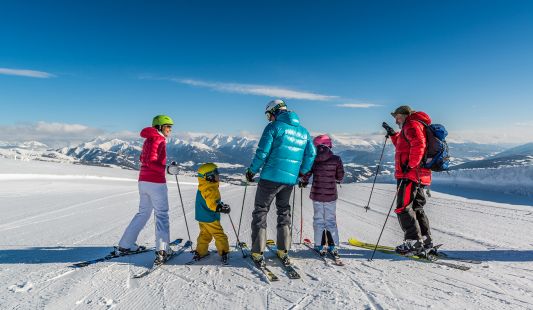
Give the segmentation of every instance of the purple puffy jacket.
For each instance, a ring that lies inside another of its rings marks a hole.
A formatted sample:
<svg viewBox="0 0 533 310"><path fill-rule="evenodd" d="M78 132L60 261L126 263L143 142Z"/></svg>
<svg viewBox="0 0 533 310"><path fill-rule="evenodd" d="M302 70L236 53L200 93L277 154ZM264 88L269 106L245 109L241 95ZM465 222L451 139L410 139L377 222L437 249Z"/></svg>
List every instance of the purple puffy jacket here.
<svg viewBox="0 0 533 310"><path fill-rule="evenodd" d="M308 182L309 178L313 175L313 180L310 197L313 201L325 202L329 202L337 200L337 188L336 183L342 181L344 174L343 164L341 158L333 153L328 147L321 145L317 147L317 154L314 163L310 172L303 177L303 181Z"/></svg>

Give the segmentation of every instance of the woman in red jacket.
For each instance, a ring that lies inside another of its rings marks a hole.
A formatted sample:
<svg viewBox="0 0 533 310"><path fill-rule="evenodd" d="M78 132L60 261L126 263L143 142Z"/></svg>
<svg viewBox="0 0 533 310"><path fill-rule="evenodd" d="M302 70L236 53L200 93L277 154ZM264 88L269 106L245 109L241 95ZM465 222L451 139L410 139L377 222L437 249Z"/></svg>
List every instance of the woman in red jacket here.
<svg viewBox="0 0 533 310"><path fill-rule="evenodd" d="M165 174L166 166L166 139L170 134L173 123L172 119L165 115L157 115L152 122L152 127L148 127L143 129L140 134L145 139L140 157L141 166L138 185L140 197L139 211L133 218L124 233L119 243L119 251L125 253L139 251L145 248L137 245L136 241L140 232L144 227L153 212L155 217L155 226L156 262L164 261L170 253L169 241L169 218L168 213L169 207Z"/></svg>
<svg viewBox="0 0 533 310"><path fill-rule="evenodd" d="M424 187L431 185L431 170L420 166L425 154L427 141L425 131L425 125L431 125L431 119L426 113L413 111L409 106L401 106L391 113L400 128L400 132L396 132L385 123L383 124L395 147L395 178L397 179L398 189L397 205L395 210L401 227L404 232L404 243L395 248L397 252L406 255L416 255L433 248L428 219L423 208L426 203L426 199L423 191Z"/></svg>

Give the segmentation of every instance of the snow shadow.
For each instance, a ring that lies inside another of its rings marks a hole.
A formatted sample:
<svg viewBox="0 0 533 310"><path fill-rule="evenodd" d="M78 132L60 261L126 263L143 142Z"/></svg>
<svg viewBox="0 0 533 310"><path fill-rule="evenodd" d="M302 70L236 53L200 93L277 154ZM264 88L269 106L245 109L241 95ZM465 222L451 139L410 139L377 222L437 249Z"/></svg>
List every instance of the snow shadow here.
<svg viewBox="0 0 533 310"><path fill-rule="evenodd" d="M60 246L54 247L30 247L7 249L6 248L0 249L0 264L50 264L59 263L72 264L105 257L114 247L90 246L70 247ZM128 256L114 258L108 261L128 264L141 267L147 267L151 266L154 258L154 252L150 251ZM173 258L166 265L183 265L192 260L193 255L188 249L183 253ZM221 265L221 260L216 251L211 251L209 256L193 265ZM229 265L232 267L239 267L248 268L243 260L241 252L234 251L230 253L230 260Z"/></svg>
<svg viewBox="0 0 533 310"><path fill-rule="evenodd" d="M59 263L76 263L88 260L100 258L110 253L113 249L113 247L93 246L81 246L77 247L69 246L54 246L50 247L30 247L6 249L7 248L0 249L0 264L36 264ZM117 262L128 262L128 259L134 256L128 256L114 259ZM148 256L153 259L153 253L149 252L134 255L137 257Z"/></svg>
<svg viewBox="0 0 533 310"><path fill-rule="evenodd" d="M458 250L442 251L451 257L455 257L463 259L479 260L485 262L529 262L533 261L533 250L501 250L491 249L493 250L478 251ZM344 249L339 249L339 253L342 258L348 259L352 258L357 259L368 259L372 254L372 250L342 248ZM383 252L376 251L373 259L400 260L409 259L398 255L382 253Z"/></svg>

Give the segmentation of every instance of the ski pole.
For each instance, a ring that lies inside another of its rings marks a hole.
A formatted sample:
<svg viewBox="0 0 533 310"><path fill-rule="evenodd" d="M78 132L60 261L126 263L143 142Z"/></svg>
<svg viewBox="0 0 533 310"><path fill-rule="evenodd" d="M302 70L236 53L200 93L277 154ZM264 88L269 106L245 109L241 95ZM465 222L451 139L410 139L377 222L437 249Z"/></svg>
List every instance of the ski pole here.
<svg viewBox="0 0 533 310"><path fill-rule="evenodd" d="M290 232L290 236L289 251L292 247L293 231L294 213L295 197L296 193L296 189L297 188L293 187L293 195L292 210L290 216L291 214L291 221Z"/></svg>
<svg viewBox="0 0 533 310"><path fill-rule="evenodd" d="M246 181L245 186L244 192L242 205L240 217L238 228L238 230L236 234L238 244L236 245L239 246L240 246L239 238L241 225L242 219L245 203L247 189L248 185L248 181Z"/></svg>
<svg viewBox="0 0 533 310"><path fill-rule="evenodd" d="M190 233L187 221L184 205L180 188L179 181L176 173L175 176L178 189L180 200L185 222L186 227L188 236L189 237L189 241L191 241L191 248L192 250L192 240L191 240Z"/></svg>
<svg viewBox="0 0 533 310"><path fill-rule="evenodd" d="M241 245L241 241L240 243L239 238L233 222L230 214L228 212L228 216L230 220L230 222L231 224L237 239L237 244L239 245L244 259L246 256L246 255Z"/></svg>
<svg viewBox="0 0 533 310"><path fill-rule="evenodd" d="M403 179L402 179L399 184L389 210L386 217L385 222L382 229L377 241L374 249L370 259L368 259L368 261L372 261L373 258L377 249L380 240L385 227L391 211L393 207L395 201L398 195L400 189L403 182Z"/></svg>
<svg viewBox="0 0 533 310"><path fill-rule="evenodd" d="M300 220L300 244L302 244L303 226L303 188L300 188L300 197L301 201L300 208L301 219Z"/></svg>
<svg viewBox="0 0 533 310"><path fill-rule="evenodd" d="M366 207L365 208L365 212L367 212L369 208L369 206L373 192L373 191L376 181L379 171L384 153L385 147L387 142L388 136L387 137L386 135L385 140L381 154L376 170L374 179L371 190L368 202Z"/></svg>

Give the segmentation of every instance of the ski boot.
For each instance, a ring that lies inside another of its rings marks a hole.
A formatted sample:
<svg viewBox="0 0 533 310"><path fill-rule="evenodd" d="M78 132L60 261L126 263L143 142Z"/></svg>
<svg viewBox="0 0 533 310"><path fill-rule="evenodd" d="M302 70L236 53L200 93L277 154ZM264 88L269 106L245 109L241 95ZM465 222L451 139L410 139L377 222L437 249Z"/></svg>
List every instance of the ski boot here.
<svg viewBox="0 0 533 310"><path fill-rule="evenodd" d="M424 249L429 250L433 249L434 247L434 243L433 245L432 238L428 235L426 235L425 234L423 243Z"/></svg>
<svg viewBox="0 0 533 310"><path fill-rule="evenodd" d="M192 257L193 261L198 261L204 258L209 255L210 255L209 252L205 255L201 256L198 251L193 251L194 256Z"/></svg>
<svg viewBox="0 0 533 310"><path fill-rule="evenodd" d="M325 247L322 245L315 245L314 249L322 256L325 256L327 252Z"/></svg>
<svg viewBox="0 0 533 310"><path fill-rule="evenodd" d="M285 265L290 265L291 263L287 250L277 250L277 255L283 263Z"/></svg>
<svg viewBox="0 0 533 310"><path fill-rule="evenodd" d="M261 268L266 266L266 264L264 260L264 257L262 253L258 253L252 252L251 254L251 258L257 267Z"/></svg>
<svg viewBox="0 0 533 310"><path fill-rule="evenodd" d="M160 250L156 252L156 257L153 263L157 265L165 263L172 255L172 251L173 252L170 248L166 251L164 250Z"/></svg>
<svg viewBox="0 0 533 310"><path fill-rule="evenodd" d="M338 250L336 246L334 245L329 245L327 249L327 252L331 253L333 256L337 257L338 255Z"/></svg>
<svg viewBox="0 0 533 310"><path fill-rule="evenodd" d="M127 248L117 247L114 252L114 255L118 256L131 254L133 253L140 252L146 250L146 247L144 246L140 246L136 244L133 247L129 248Z"/></svg>
<svg viewBox="0 0 533 310"><path fill-rule="evenodd" d="M422 240L412 240L408 239L404 241L404 243L400 245L395 248L396 253L406 256L425 255L425 251Z"/></svg>
<svg viewBox="0 0 533 310"><path fill-rule="evenodd" d="M223 265L227 265L228 263L229 256L227 252L223 252L221 256L221 260Z"/></svg>

